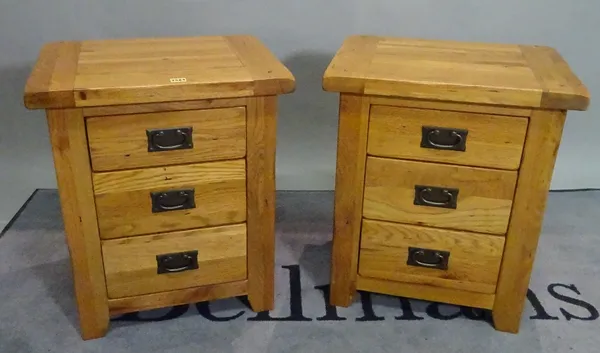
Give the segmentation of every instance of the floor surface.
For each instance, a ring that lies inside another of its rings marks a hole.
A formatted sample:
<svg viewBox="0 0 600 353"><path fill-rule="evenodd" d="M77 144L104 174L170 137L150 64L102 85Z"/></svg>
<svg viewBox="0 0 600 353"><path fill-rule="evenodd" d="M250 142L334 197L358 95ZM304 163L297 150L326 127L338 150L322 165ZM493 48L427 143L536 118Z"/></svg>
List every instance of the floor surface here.
<svg viewBox="0 0 600 353"><path fill-rule="evenodd" d="M57 191L40 189L0 239L0 353L23 352L220 352L323 352L366 353L389 352L595 352L600 345L598 310L600 305L600 191L551 193L520 333L516 335L496 332L489 323L489 312L387 296L361 294L350 308L334 308L326 305L325 297L328 282L333 200L330 192L278 192L277 215L276 309L269 313L252 313L242 299L229 299L133 314L113 319L107 337L83 342L79 335L69 259L64 237Z"/></svg>

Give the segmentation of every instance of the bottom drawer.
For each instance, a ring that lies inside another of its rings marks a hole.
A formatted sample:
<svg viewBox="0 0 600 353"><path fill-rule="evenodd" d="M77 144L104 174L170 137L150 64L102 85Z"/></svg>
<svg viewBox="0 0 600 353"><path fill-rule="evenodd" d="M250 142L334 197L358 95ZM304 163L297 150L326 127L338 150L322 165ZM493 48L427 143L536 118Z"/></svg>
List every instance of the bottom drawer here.
<svg viewBox="0 0 600 353"><path fill-rule="evenodd" d="M108 298L115 298L159 292L246 279L247 275L246 258L246 224L239 224L177 232L102 241L102 253L107 284Z"/></svg>
<svg viewBox="0 0 600 353"><path fill-rule="evenodd" d="M363 220L359 264L359 272L361 276L411 283L415 283L482 293L491 293L495 292L505 241L505 237L407 225L379 221Z"/></svg>

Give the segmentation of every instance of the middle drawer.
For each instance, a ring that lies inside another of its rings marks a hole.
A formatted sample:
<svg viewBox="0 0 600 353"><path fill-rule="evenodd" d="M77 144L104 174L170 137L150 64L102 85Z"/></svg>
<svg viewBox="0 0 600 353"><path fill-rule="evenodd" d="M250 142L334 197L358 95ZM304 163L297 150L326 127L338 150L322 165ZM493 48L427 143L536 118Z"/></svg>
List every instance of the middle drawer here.
<svg viewBox="0 0 600 353"><path fill-rule="evenodd" d="M457 166L371 157L367 157L363 212L365 218L423 225L441 228L456 229L495 234L506 234L517 177L517 172Z"/></svg>
<svg viewBox="0 0 600 353"><path fill-rule="evenodd" d="M121 171L116 172L94 173L93 180L98 221L101 239L107 239L227 224L242 222L246 220L246 178L245 159L229 161Z"/></svg>

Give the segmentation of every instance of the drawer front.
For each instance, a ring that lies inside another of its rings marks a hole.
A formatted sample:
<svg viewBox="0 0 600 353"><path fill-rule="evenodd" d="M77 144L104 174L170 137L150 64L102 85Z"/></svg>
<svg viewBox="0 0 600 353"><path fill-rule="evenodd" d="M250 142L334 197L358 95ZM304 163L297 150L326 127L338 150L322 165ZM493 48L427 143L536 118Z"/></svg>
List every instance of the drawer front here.
<svg viewBox="0 0 600 353"><path fill-rule="evenodd" d="M244 158L246 151L246 118L244 106L234 108L195 110L95 117L86 119L92 167L94 171L104 171L209 161Z"/></svg>
<svg viewBox="0 0 600 353"><path fill-rule="evenodd" d="M238 224L218 227L121 239L102 241L102 253L109 298L117 298L193 287L242 280L247 277L246 258L246 224Z"/></svg>
<svg viewBox="0 0 600 353"><path fill-rule="evenodd" d="M484 293L494 293L496 286L505 241L504 237L475 233L452 231L377 221L363 220L360 250L359 271L361 276L404 282L413 283Z"/></svg>
<svg viewBox="0 0 600 353"><path fill-rule="evenodd" d="M190 165L99 173L93 173L93 179L98 220L101 239L107 239L177 230L244 222L246 218L246 194L245 159L232 161L203 163Z"/></svg>
<svg viewBox="0 0 600 353"><path fill-rule="evenodd" d="M431 110L382 106L373 106L371 110L368 140L368 154L376 156L449 163L453 164L515 170L519 168L528 122L528 118L500 116L472 113Z"/></svg>
<svg viewBox="0 0 600 353"><path fill-rule="evenodd" d="M517 177L516 172L409 161L367 157L363 212L364 217L372 219L385 220L454 229L496 234L506 234Z"/></svg>

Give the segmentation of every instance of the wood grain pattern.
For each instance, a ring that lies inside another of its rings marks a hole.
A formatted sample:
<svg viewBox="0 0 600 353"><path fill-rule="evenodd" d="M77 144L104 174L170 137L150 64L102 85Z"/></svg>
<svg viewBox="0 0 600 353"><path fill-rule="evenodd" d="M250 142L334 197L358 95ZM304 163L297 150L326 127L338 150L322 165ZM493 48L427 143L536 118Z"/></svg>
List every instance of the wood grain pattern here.
<svg viewBox="0 0 600 353"><path fill-rule="evenodd" d="M348 92L360 94L364 94L365 80L365 76L368 69L376 48L376 41L371 36L351 36L345 40L342 46L335 55L325 72L323 77L322 86L324 90L331 91ZM340 90L341 86L345 89Z"/></svg>
<svg viewBox="0 0 600 353"><path fill-rule="evenodd" d="M92 166L95 171L104 171L154 166L165 166L186 163L193 163L209 161L244 158L246 151L246 113L244 107L201 110L192 110L98 117L87 119L87 128ZM189 127L193 129L192 133L193 149L170 150L157 152L148 152L148 139L146 131L156 129L171 129L180 127Z"/></svg>
<svg viewBox="0 0 600 353"><path fill-rule="evenodd" d="M383 220L445 228L503 235L507 230L517 176L516 172L409 161L367 157L364 199L364 217L372 219ZM456 209L415 205L415 185L420 185L445 188L459 188Z"/></svg>
<svg viewBox="0 0 600 353"><path fill-rule="evenodd" d="M126 313L155 309L164 307L195 303L220 299L244 295L247 293L247 280L210 285L171 291L113 299L108 300L111 315L118 315Z"/></svg>
<svg viewBox="0 0 600 353"><path fill-rule="evenodd" d="M455 289L491 294L495 293L496 286L504 245L504 238L497 236L405 225L387 222L364 220L362 228L359 264L359 275L369 277ZM412 266L407 265L409 247L421 248L449 252L448 270L443 270Z"/></svg>
<svg viewBox="0 0 600 353"><path fill-rule="evenodd" d="M408 108L428 109L461 112L479 113L484 114L508 116L530 117L532 110L527 108L509 107L492 105L474 104L466 104L458 102L450 102L415 99L394 98L386 97L371 97L371 104L373 105L394 106Z"/></svg>
<svg viewBox="0 0 600 353"><path fill-rule="evenodd" d="M248 298L253 310L258 312L273 309L274 305L275 228L275 165L277 106L277 98L273 96L248 99L247 114L247 214L248 236Z"/></svg>
<svg viewBox="0 0 600 353"><path fill-rule="evenodd" d="M409 298L419 298L430 301L478 308L491 309L494 304L495 295L463 291L453 289L429 286L411 283L405 283L358 276L357 283L357 289L372 292L398 296Z"/></svg>
<svg viewBox="0 0 600 353"><path fill-rule="evenodd" d="M85 127L84 118L80 110L74 109L54 110L47 110L47 117L54 161L67 242L70 254L81 331L81 335L85 340L104 336L108 328L109 316L100 241L98 234L98 228L89 161L87 153Z"/></svg>
<svg viewBox="0 0 600 353"><path fill-rule="evenodd" d="M204 285L237 281L246 279L246 224L240 224L208 228L113 240L103 241L102 248L106 277L106 283L109 298L115 298L167 291ZM182 272L157 274L157 255L184 252L194 250L198 251L197 259L199 268Z"/></svg>
<svg viewBox="0 0 600 353"><path fill-rule="evenodd" d="M294 79L290 72L277 60L270 51L255 38L247 36L203 36L199 37L164 38L146 38L88 41L81 42L82 47L75 84L75 99L77 106L83 107L105 105L193 100L220 98L243 97L259 95L273 95L290 92L294 86ZM171 79L181 79L186 82L172 82Z"/></svg>
<svg viewBox="0 0 600 353"><path fill-rule="evenodd" d="M330 301L332 305L348 307L351 303L356 290L356 280L358 268L358 257L362 215L362 199L364 183L369 111L370 106L368 97L342 94L340 98L338 138L335 191L333 242L331 262L331 292Z"/></svg>
<svg viewBox="0 0 600 353"><path fill-rule="evenodd" d="M510 224L506 239L506 248L500 272L496 299L493 310L493 315L495 326L499 330L517 333L519 329L525 299L543 220L546 202L566 115L559 111L535 111L531 118L528 130L528 136L525 146L522 168L519 174Z"/></svg>
<svg viewBox="0 0 600 353"><path fill-rule="evenodd" d="M201 227L243 222L246 218L246 170L245 159L231 161L217 162L101 173L94 173L93 178L101 239L107 239ZM194 188L196 208L156 213L152 212L151 192L187 189Z"/></svg>
<svg viewBox="0 0 600 353"><path fill-rule="evenodd" d="M81 51L75 83L75 98L77 106L84 107L91 106L189 100L249 96L253 94L252 79L248 71L230 48L225 38L217 36L166 38L145 38L85 41L81 43ZM170 82L174 78L185 78L185 82Z"/></svg>
<svg viewBox="0 0 600 353"><path fill-rule="evenodd" d="M371 109L371 113L369 125L368 154L376 156L428 161L503 169L515 170L519 168L527 128L528 120L523 118L426 109L401 108L395 107L374 105ZM465 151L441 150L421 147L422 133L422 126L430 126L451 129L463 129L468 131Z"/></svg>
<svg viewBox="0 0 600 353"><path fill-rule="evenodd" d="M324 74L323 85L325 90L337 92L422 99L508 106L557 109L587 109L586 92L561 58L536 46L526 47L535 53L536 58L524 57L522 46L509 44L479 43L370 36L353 36L346 40ZM551 65L539 64L549 60L555 62ZM557 86L548 82L559 82L566 87ZM360 65L353 64L361 61Z"/></svg>
<svg viewBox="0 0 600 353"><path fill-rule="evenodd" d="M51 108L61 108L74 107L75 103L73 93L73 89L80 47L80 43L76 42L64 42L54 42L44 45L41 50L38 58L27 81L24 94L24 104L28 109Z"/></svg>
<svg viewBox="0 0 600 353"><path fill-rule="evenodd" d="M223 99L193 100L189 101L163 102L127 105L105 106L83 108L83 114L87 117L102 116L121 115L132 114L151 113L163 111L177 111L235 107L246 106L246 98L225 98Z"/></svg>
<svg viewBox="0 0 600 353"><path fill-rule="evenodd" d="M543 90L542 98L540 107L545 108L561 110L586 110L589 105L590 95L588 90L573 72L566 61L562 57L555 49L544 46L520 46L521 50L528 64L536 76Z"/></svg>
<svg viewBox="0 0 600 353"><path fill-rule="evenodd" d="M246 35L233 36L225 37L233 51L237 54L239 59L248 70L253 81L253 91L254 95L259 96L275 95L289 93L295 91L295 79L291 73L263 43L257 37Z"/></svg>

